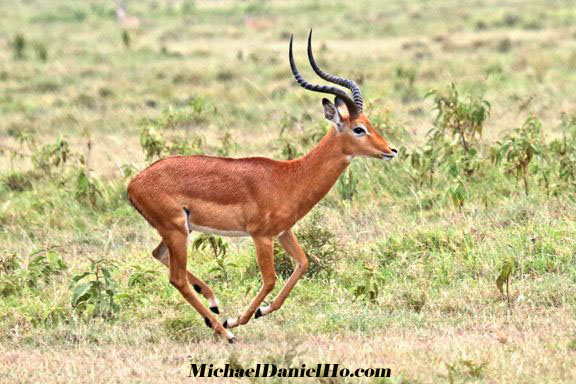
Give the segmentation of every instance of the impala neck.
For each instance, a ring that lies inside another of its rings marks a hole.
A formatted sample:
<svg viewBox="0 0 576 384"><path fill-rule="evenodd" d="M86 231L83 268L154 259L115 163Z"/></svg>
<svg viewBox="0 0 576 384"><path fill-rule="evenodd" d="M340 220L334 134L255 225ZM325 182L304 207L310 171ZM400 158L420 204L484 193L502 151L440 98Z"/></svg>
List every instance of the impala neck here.
<svg viewBox="0 0 576 384"><path fill-rule="evenodd" d="M299 194L299 213L303 216L326 195L344 171L348 165L350 160L349 156L344 153L343 148L336 129L332 127L317 145L306 155L294 161L295 166L297 171L295 175L297 179L293 185L297 186L294 191Z"/></svg>

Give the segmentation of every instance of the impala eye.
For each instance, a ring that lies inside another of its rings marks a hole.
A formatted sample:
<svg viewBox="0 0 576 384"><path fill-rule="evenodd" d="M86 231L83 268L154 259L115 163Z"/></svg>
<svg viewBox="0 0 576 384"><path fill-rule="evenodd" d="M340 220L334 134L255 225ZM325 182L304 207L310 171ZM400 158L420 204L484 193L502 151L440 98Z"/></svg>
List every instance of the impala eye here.
<svg viewBox="0 0 576 384"><path fill-rule="evenodd" d="M357 127L353 129L353 131L357 136L361 136L366 134L367 133L365 129L362 127Z"/></svg>

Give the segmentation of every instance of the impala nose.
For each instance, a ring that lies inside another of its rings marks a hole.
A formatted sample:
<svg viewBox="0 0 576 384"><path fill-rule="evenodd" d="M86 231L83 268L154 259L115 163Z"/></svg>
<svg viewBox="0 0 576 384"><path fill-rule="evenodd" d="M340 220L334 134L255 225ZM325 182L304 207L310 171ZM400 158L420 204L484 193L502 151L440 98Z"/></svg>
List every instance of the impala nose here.
<svg viewBox="0 0 576 384"><path fill-rule="evenodd" d="M390 148L388 153L383 153L379 156L383 159L386 160L390 160L396 157L396 156L398 152L396 149Z"/></svg>

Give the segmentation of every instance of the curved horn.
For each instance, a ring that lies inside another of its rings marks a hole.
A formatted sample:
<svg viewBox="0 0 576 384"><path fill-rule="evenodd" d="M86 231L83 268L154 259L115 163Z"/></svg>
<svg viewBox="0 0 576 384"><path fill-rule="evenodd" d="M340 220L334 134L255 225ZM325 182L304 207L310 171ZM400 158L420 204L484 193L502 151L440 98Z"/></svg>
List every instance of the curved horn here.
<svg viewBox="0 0 576 384"><path fill-rule="evenodd" d="M325 80L339 85L347 88L351 90L354 102L358 108L359 112L362 112L363 108L363 99L362 95L358 86L354 81L329 74L321 70L316 63L313 55L311 42L312 36L312 29L310 29L308 40L308 47L307 49L309 61L315 73L320 77Z"/></svg>
<svg viewBox="0 0 576 384"><path fill-rule="evenodd" d="M294 61L292 49L293 36L291 36L289 46L289 60L291 69L294 76L298 84L304 88L308 90L321 93L325 93L334 95L341 98L346 105L351 118L355 118L359 116L360 112L357 106L352 99L349 94L342 90L338 88L332 86L320 85L312 84L303 79L303 78L299 72Z"/></svg>

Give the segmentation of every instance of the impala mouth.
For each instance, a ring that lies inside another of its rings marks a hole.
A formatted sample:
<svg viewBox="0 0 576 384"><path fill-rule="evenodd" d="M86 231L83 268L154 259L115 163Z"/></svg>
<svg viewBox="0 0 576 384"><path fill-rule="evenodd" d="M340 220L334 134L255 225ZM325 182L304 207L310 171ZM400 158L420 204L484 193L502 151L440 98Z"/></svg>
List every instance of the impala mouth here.
<svg viewBox="0 0 576 384"><path fill-rule="evenodd" d="M393 153L382 153L378 156L382 159L385 160L391 160L397 156L397 150L395 149L391 149L391 152Z"/></svg>

